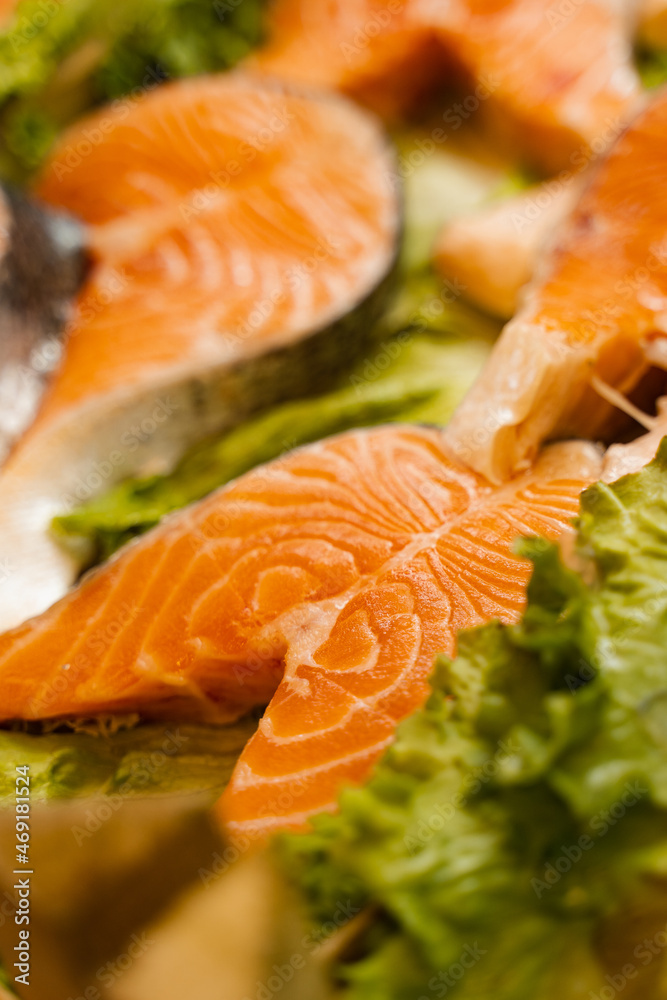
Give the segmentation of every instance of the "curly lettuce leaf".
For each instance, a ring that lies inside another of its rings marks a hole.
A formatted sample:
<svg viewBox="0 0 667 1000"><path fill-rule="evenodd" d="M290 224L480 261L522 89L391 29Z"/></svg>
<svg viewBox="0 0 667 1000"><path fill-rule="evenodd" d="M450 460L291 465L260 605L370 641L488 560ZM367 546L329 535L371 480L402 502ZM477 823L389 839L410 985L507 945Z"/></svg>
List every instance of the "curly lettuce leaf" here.
<svg viewBox="0 0 667 1000"><path fill-rule="evenodd" d="M599 996L606 986L622 984L627 996L660 998L667 995L667 800L667 441L653 464L611 486L597 484L582 495L576 570L563 562L558 548L538 539L521 543L534 565L525 615L516 627L492 624L461 635L457 659L437 661L429 703L400 726L394 743L365 787L343 791L339 814L316 817L310 834L281 838L279 859L304 893L314 922L328 921L343 898L377 915L370 931L362 930L347 960L336 968L348 1000L411 1000L443 996L474 1000L523 1000Z"/></svg>

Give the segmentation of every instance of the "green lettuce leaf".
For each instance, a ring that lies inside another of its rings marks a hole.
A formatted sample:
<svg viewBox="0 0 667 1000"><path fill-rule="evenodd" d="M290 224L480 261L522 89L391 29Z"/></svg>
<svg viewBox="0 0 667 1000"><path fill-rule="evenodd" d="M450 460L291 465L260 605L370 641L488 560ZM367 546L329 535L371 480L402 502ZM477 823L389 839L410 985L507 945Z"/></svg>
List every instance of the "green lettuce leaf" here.
<svg viewBox="0 0 667 1000"><path fill-rule="evenodd" d="M3 136L0 172L16 181L39 167L60 129L86 110L103 101L149 90L163 80L228 68L240 60L261 39L264 0L64 0L20 0L10 21L0 27L0 130Z"/></svg>
<svg viewBox="0 0 667 1000"><path fill-rule="evenodd" d="M279 860L304 893L314 922L327 922L343 899L376 916L369 931L362 928L348 959L336 968L349 1000L424 1000L443 996L474 1000L526 1000L577 997L597 1000L625 989L625 996L659 998L667 995L667 568L667 440L652 465L612 486L596 485L582 495L576 570L564 564L556 547L538 539L520 543L534 565L525 614L518 626L489 625L461 635L456 660L438 659L428 704L400 726L397 737L366 786L342 792L339 814L316 817L311 834L281 838Z"/></svg>

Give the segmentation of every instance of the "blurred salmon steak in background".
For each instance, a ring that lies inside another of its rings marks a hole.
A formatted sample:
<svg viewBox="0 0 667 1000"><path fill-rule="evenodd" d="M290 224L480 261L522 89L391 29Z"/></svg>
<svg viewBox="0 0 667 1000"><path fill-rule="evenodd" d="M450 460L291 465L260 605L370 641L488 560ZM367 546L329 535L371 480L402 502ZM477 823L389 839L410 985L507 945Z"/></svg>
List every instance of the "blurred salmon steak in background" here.
<svg viewBox="0 0 667 1000"><path fill-rule="evenodd" d="M664 3L611 0L0 0L0 892L0 997L249 1000L418 1000L446 993L461 1000L561 1000L666 997L667 755L664 722L667 537L666 245L667 55Z"/></svg>
<svg viewBox="0 0 667 1000"><path fill-rule="evenodd" d="M458 87L467 100L444 115L444 121L457 126L478 109L503 138L545 169L559 169L576 149L603 141L605 133L613 133L639 96L639 82L631 65L630 28L632 5L603 0L567 5L538 0L505 0L490 3L485 0L385 0L278 0L271 13L269 44L255 56L254 64L281 77L342 89L392 117L445 88Z"/></svg>

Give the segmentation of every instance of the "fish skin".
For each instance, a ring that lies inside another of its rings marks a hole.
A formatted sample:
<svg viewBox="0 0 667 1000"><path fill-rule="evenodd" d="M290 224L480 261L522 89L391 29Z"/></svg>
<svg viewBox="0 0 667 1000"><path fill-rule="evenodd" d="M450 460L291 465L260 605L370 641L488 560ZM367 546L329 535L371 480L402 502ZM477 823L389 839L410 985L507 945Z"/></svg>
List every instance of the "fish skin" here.
<svg viewBox="0 0 667 1000"><path fill-rule="evenodd" d="M396 425L344 434L296 451L251 472L200 503L175 514L84 579L77 588L41 616L0 636L1 718L89 716L110 712L228 721L269 700L258 731L245 748L218 811L228 829L260 836L278 828L301 825L312 812L332 808L342 783L362 780L393 735L395 724L423 702L435 653L454 651L456 632L496 617L511 623L520 616L531 565L513 554L514 538L522 533L559 537L577 512L579 491L599 477L602 455L590 443L563 443L547 449L531 472L497 489L453 459L442 429Z"/></svg>
<svg viewBox="0 0 667 1000"><path fill-rule="evenodd" d="M61 337L72 311L73 299L84 279L88 267L85 228L71 216L48 210L17 191L0 186L0 464L6 459L12 447L33 420L49 377L59 363L62 348Z"/></svg>
<svg viewBox="0 0 667 1000"><path fill-rule="evenodd" d="M396 156L376 118L337 95L315 94L238 72L165 84L139 99L104 108L64 134L37 188L50 204L78 213L88 224L95 265L78 301L62 362L32 426L0 475L0 567L0 628L7 628L45 609L73 585L86 558L65 550L50 533L51 520L127 477L169 471L192 444L234 425L259 408L322 390L365 350L373 324L391 286L400 239L401 205L395 178Z"/></svg>
<svg viewBox="0 0 667 1000"><path fill-rule="evenodd" d="M607 436L618 411L594 389L595 378L627 397L654 365L667 368L665 348L667 333L667 244L667 190L662 180L667 170L667 89L662 89L637 117L589 176L588 184L524 295L523 306L504 329L478 379L459 406L449 426L448 438L458 457L493 482L502 482L529 464L544 441L573 435L593 439Z"/></svg>

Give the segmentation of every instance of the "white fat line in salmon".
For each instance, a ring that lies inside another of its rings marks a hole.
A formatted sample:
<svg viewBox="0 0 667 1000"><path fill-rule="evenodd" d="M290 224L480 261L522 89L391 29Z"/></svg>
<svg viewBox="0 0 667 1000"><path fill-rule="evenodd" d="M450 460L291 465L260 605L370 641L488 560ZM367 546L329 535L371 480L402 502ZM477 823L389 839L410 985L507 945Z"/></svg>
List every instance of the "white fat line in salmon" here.
<svg viewBox="0 0 667 1000"><path fill-rule="evenodd" d="M97 660L103 655L130 622L137 619L143 610L124 601L120 604L118 613L113 620L98 628L88 636L82 648L70 662L61 664L59 673L53 680L42 683L35 693L31 701L31 708L36 715L48 714L49 705L66 690L84 680Z"/></svg>
<svg viewBox="0 0 667 1000"><path fill-rule="evenodd" d="M238 325L235 331L221 335L221 341L231 348L253 336L261 326L271 315L278 306L285 304L288 298L288 291L296 292L316 270L318 265L327 261L341 245L336 237L328 235L317 241L315 250L281 275L277 287L267 296L257 301L245 322Z"/></svg>
<svg viewBox="0 0 667 1000"><path fill-rule="evenodd" d="M239 145L239 159L229 159L223 169L208 172L212 182L195 189L188 200L180 205L180 212L183 219L188 221L207 209L211 204L230 184L233 178L242 173L243 165L252 163L259 153L267 149L272 143L287 127L290 122L295 120L296 116L286 106L278 109L269 121L253 135Z"/></svg>

